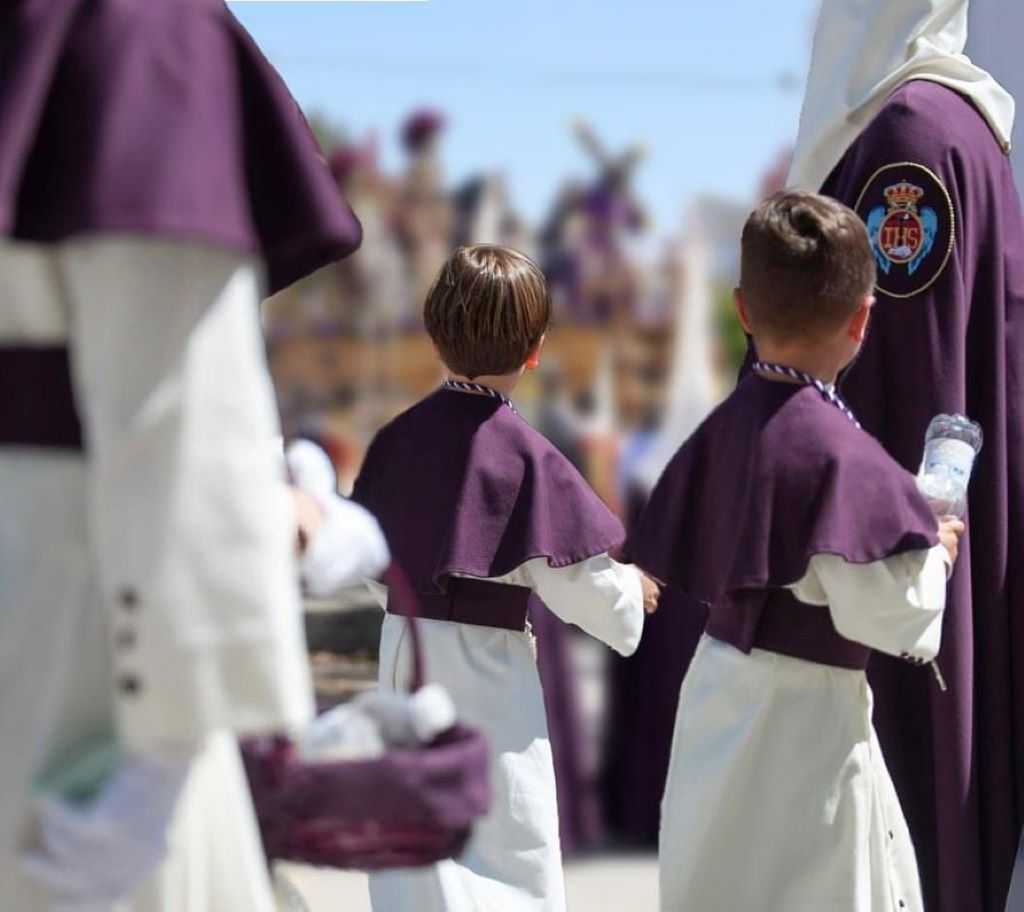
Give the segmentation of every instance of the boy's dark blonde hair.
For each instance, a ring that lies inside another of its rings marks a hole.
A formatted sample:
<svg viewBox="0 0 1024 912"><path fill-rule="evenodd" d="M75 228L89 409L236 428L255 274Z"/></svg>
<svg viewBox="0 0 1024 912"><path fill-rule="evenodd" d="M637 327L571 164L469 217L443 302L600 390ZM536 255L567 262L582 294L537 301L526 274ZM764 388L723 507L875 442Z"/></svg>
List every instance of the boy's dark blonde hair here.
<svg viewBox="0 0 1024 912"><path fill-rule="evenodd" d="M511 373L521 367L540 342L550 323L551 304L547 282L539 267L526 256L513 249L496 245L481 244L458 247L445 263L427 295L424 311L425 326L445 365L455 373L470 378Z"/></svg>
<svg viewBox="0 0 1024 912"><path fill-rule="evenodd" d="M747 312L755 328L780 342L836 329L853 316L864 297L871 294L876 281L876 266L867 230L857 213L835 200L810 192L788 191L769 196L749 217L743 231L740 287Z"/></svg>

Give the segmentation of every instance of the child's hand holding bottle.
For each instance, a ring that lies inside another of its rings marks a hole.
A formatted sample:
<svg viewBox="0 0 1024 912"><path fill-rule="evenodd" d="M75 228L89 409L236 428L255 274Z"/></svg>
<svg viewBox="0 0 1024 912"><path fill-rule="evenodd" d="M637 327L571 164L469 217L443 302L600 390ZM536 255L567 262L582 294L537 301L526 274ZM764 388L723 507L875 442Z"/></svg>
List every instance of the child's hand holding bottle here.
<svg viewBox="0 0 1024 912"><path fill-rule="evenodd" d="M939 531L940 543L947 549L952 565L956 562L958 555L959 540L965 530L965 525L963 521L954 516L944 516L939 519Z"/></svg>

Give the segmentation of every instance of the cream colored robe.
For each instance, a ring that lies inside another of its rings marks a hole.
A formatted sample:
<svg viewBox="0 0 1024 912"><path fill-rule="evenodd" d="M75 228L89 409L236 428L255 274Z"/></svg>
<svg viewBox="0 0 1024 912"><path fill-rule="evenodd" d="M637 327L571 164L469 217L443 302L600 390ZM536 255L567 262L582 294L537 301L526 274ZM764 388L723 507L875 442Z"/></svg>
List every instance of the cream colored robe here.
<svg viewBox="0 0 1024 912"><path fill-rule="evenodd" d="M258 319L261 273L257 262L222 250L154 238L97 236L44 247L0 243L0 344L70 346L76 399L86 435L87 454L0 447L0 887L0 908L18 912L47 912L48 899L22 876L17 855L34 844L35 824L30 798L37 778L77 757L90 740L115 737L128 750L158 753L169 745L201 748L171 832L171 852L159 875L123 912L270 912L273 902L232 732L257 732L300 727L311 714L311 689L292 554L294 520L272 441L279 432ZM139 686L123 687L129 675Z"/></svg>

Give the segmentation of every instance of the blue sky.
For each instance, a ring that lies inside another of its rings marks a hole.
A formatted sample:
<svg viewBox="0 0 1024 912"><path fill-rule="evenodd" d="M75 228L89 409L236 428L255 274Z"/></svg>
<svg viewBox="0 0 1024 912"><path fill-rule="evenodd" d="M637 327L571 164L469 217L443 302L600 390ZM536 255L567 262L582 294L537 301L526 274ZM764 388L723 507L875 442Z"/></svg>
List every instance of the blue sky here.
<svg viewBox="0 0 1024 912"><path fill-rule="evenodd" d="M309 3L280 1L230 4L308 111L317 111L358 136L377 129L386 166L397 167L402 159L395 133L404 115L416 105L429 104L447 111L451 122L443 147L448 179L454 182L483 169L504 172L520 209L532 221L541 218L563 178L593 173L569 129L574 116L590 119L613 150L643 140L650 152L638 175L638 191L662 231L676 228L688 199L707 191L741 197L753 195L763 171L795 134L803 79L807 66L815 0L621 0L617 3L576 0L434 0L422 3Z"/></svg>

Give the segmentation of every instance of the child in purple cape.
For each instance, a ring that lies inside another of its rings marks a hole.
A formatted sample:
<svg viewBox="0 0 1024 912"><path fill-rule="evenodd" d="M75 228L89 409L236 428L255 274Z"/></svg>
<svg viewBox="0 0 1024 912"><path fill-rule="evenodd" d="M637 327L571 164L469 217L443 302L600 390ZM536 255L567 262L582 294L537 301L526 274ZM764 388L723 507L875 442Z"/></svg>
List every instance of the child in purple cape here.
<svg viewBox="0 0 1024 912"><path fill-rule="evenodd" d="M419 597L430 677L450 690L464 722L486 731L492 746L493 809L477 828L464 857L424 869L375 874L371 879L371 899L377 912L561 912L565 907L553 765L533 640L526 617L532 603L540 601L563 621L575 624L626 656L637 649L645 612L655 609L659 588L635 568L615 562L607 553L625 537L620 523L555 447L521 418L508 397L526 369L535 369L550 317L550 297L542 272L528 258L508 248L481 245L459 248L446 263L426 297L425 324L449 374L441 388L382 428L370 447L352 496L377 516L395 556ZM378 591L386 610L380 653L380 684L387 689L404 686L411 669L406 622Z"/></svg>
<svg viewBox="0 0 1024 912"><path fill-rule="evenodd" d="M739 318L754 340L759 359L752 372L683 445L664 472L627 545L627 552L647 573L709 607L709 622L681 690L661 827L661 901L664 912L764 910L772 912L921 912L923 906L913 844L871 725L872 698L864 670L872 648L922 664L937 655L948 579L963 524L952 518L938 524L911 477L865 432L834 390L836 375L857 355L869 323L876 269L866 229L853 211L834 201L807 192L772 196L749 219L743 233Z"/></svg>

